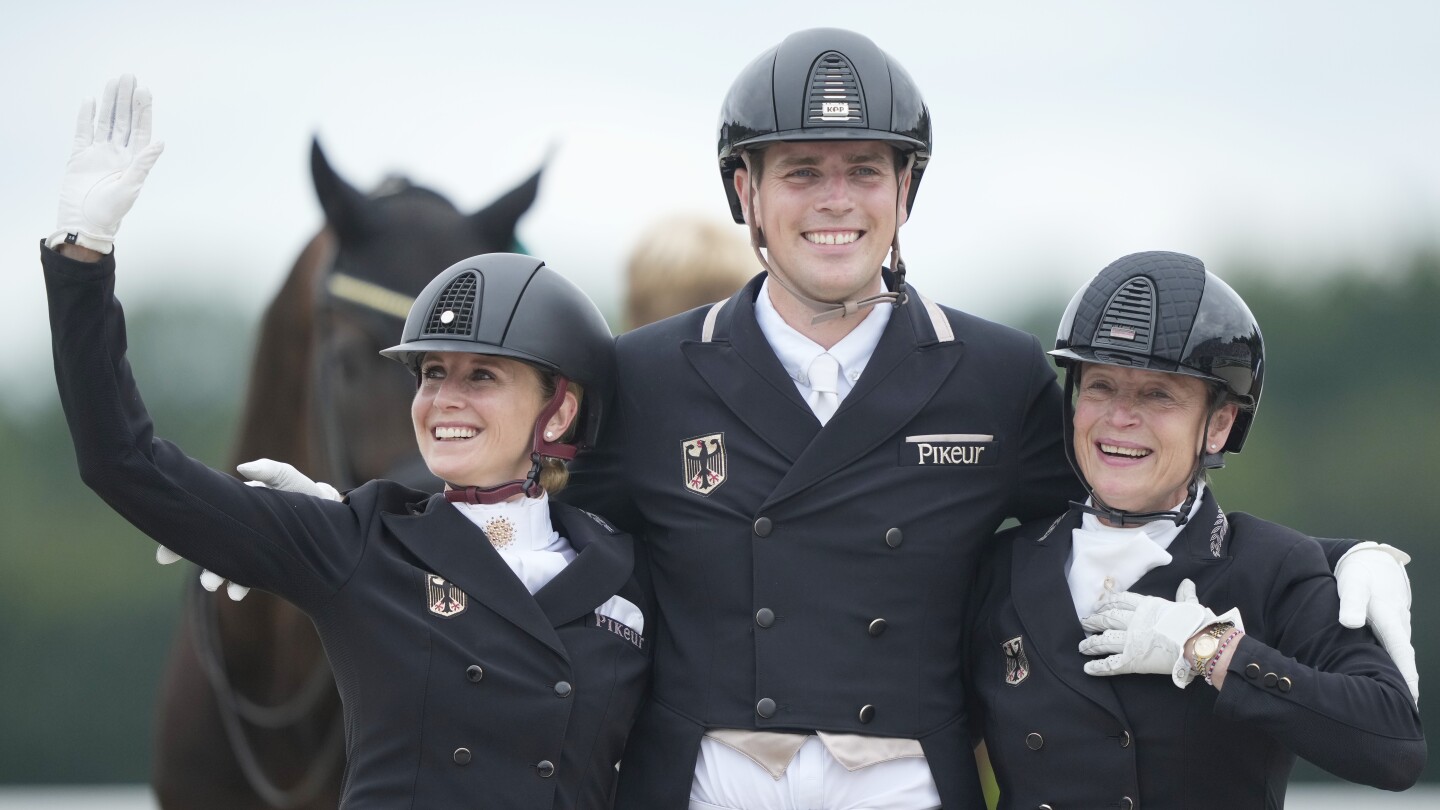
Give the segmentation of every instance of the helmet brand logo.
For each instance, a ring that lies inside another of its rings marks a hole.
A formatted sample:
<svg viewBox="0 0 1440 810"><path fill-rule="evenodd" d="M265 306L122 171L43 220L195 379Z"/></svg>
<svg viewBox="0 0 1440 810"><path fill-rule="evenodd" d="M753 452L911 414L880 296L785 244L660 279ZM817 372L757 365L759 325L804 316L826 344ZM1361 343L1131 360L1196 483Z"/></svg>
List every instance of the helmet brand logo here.
<svg viewBox="0 0 1440 810"><path fill-rule="evenodd" d="M822 118L848 118L850 114L850 108L848 102L825 102L822 106Z"/></svg>
<svg viewBox="0 0 1440 810"><path fill-rule="evenodd" d="M452 323L455 319L455 314L453 310L447 310L441 314L440 319L441 323L446 324Z"/></svg>
<svg viewBox="0 0 1440 810"><path fill-rule="evenodd" d="M1113 327L1108 331L1111 337L1129 340L1133 340L1137 334L1134 329L1119 327Z"/></svg>

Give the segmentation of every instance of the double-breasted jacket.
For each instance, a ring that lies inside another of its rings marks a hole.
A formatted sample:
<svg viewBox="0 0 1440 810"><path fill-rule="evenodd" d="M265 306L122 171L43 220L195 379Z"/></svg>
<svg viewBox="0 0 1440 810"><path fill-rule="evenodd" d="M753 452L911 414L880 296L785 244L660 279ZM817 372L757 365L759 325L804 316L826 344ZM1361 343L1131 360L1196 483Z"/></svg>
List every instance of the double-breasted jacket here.
<svg viewBox="0 0 1440 810"><path fill-rule="evenodd" d="M914 289L893 311L871 359L834 416L822 428L761 333L753 310L762 275L720 305L703 308L625 334L617 340L619 395L599 450L575 464L566 497L612 518L641 537L648 553L659 614L652 693L625 754L618 807L684 808L701 739L707 728L824 731L919 739L947 808L974 807L980 795L964 717L961 652L966 597L979 555L1005 517L1029 518L1058 511L1077 488L1062 451L1060 391L1035 337L924 300Z"/></svg>
<svg viewBox="0 0 1440 810"><path fill-rule="evenodd" d="M347 759L342 805L347 808L445 807L598 808L611 806L617 763L646 687L650 641L593 611L617 593L649 613L648 600L635 580L632 540L602 520L566 504L552 505L551 522L579 554L533 597L475 525L443 499L380 480L353 490L344 503L249 487L185 456L176 446L155 437L125 357L124 317L113 295L113 257L94 265L72 261L42 248L49 298L57 379L84 481L139 529L198 564L240 583L273 591L308 612L319 630L343 700Z"/></svg>
<svg viewBox="0 0 1440 810"><path fill-rule="evenodd" d="M1208 489L1198 512L1170 545L1172 561L1145 574L1130 591L1173 599L1182 578L1195 582L1199 601L1217 613L1238 607L1245 627L1219 692L1198 678L1182 691L1165 675L1090 676L1077 644L1085 637L1073 606L1064 568L1081 512L1074 510L1003 532L978 588L968 684L979 700L972 700L1000 786L1002 807L1054 807L1273 808L1283 806L1287 781L1296 753L1344 779L1394 790L1412 785L1424 764L1426 750L1418 715L1405 681L1368 629L1350 630L1337 623L1338 595L1323 548L1311 537L1243 513L1224 514Z"/></svg>

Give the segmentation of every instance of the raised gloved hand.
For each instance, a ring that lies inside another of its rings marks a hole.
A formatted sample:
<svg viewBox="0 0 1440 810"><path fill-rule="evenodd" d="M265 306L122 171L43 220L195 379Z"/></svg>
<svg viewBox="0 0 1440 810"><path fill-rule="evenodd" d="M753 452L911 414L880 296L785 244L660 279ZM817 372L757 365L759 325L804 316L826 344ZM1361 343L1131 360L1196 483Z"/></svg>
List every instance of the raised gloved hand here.
<svg viewBox="0 0 1440 810"><path fill-rule="evenodd" d="M295 492L334 501L342 500L340 493L332 486L326 483L314 481L300 472L292 465L267 459L261 459L239 464L236 469L249 480L246 485L272 488L280 491ZM232 600L240 601L248 594L249 588L233 582L226 582L225 578L208 570L202 570L200 580L203 588L214 593L222 583L226 583L226 591ZM163 546L157 546L156 561L163 565L171 564L183 558Z"/></svg>
<svg viewBox="0 0 1440 810"><path fill-rule="evenodd" d="M1195 675L1184 655L1184 647L1189 638L1201 629L1221 619L1197 601L1194 582L1185 578L1177 590L1175 601L1128 592L1105 594L1093 613L1080 621L1086 632L1099 633L1080 641L1079 649L1082 654L1107 657L1085 663L1086 674L1101 676L1125 674L1169 674L1177 687L1186 688Z"/></svg>
<svg viewBox="0 0 1440 810"><path fill-rule="evenodd" d="M81 106L71 155L62 184L58 215L58 229L46 242L52 249L64 241L107 254L112 251L114 239L122 219L137 199L144 181L164 148L163 142L151 143L152 108L149 90L137 87L134 75L126 74L109 82L100 101L98 118L95 99L87 99Z"/></svg>
<svg viewBox="0 0 1440 810"><path fill-rule="evenodd" d="M1397 548L1372 541L1364 541L1349 549L1336 564L1335 573L1340 601L1339 622L1348 628L1360 628L1368 622L1377 639L1391 657L1405 679L1418 707L1419 678L1414 649L1411 643L1411 588L1404 566L1410 561L1410 556Z"/></svg>

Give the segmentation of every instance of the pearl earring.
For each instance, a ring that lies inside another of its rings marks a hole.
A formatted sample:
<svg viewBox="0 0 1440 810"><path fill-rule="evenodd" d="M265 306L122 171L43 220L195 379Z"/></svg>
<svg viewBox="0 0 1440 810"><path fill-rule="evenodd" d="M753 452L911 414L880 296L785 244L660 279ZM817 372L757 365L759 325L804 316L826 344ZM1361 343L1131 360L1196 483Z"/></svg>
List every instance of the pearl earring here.
<svg viewBox="0 0 1440 810"><path fill-rule="evenodd" d="M548 439L552 439L554 434L550 431L545 432L545 437Z"/></svg>

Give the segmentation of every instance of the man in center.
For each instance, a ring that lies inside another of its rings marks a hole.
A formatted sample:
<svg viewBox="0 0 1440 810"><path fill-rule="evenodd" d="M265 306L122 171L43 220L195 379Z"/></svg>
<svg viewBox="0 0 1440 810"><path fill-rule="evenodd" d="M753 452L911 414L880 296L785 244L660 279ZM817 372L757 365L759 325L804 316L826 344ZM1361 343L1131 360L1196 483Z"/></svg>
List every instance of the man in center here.
<svg viewBox="0 0 1440 810"><path fill-rule="evenodd" d="M726 301L634 331L618 339L619 395L599 449L576 465L567 499L613 518L644 538L660 611L652 692L625 752L617 807L632 808L922 808L983 806L964 716L961 649L964 598L980 552L1007 516L1023 520L1060 511L1080 490L1062 452L1061 393L1035 337L931 302L907 281L898 239L931 154L930 116L918 89L900 65L863 36L834 28L798 32L751 63L732 85L721 115L719 164L735 220L747 224L763 272Z"/></svg>

